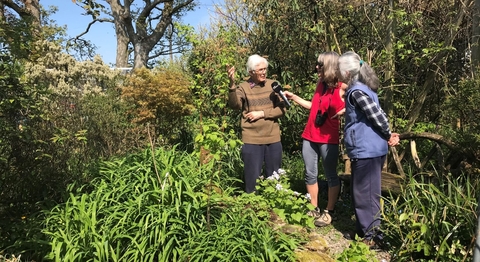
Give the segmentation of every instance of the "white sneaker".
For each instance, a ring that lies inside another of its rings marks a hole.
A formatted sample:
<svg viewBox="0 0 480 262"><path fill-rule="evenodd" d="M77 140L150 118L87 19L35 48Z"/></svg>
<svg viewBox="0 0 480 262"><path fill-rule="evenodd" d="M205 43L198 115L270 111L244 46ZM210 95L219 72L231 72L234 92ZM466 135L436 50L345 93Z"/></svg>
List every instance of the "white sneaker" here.
<svg viewBox="0 0 480 262"><path fill-rule="evenodd" d="M307 215L312 217L317 218L321 216L321 212L319 208L318 207L313 210L311 210L307 212Z"/></svg>
<svg viewBox="0 0 480 262"><path fill-rule="evenodd" d="M330 225L332 221L332 217L329 213L328 210L324 210L320 215L320 216L316 218L314 222L315 226L321 227L325 226Z"/></svg>

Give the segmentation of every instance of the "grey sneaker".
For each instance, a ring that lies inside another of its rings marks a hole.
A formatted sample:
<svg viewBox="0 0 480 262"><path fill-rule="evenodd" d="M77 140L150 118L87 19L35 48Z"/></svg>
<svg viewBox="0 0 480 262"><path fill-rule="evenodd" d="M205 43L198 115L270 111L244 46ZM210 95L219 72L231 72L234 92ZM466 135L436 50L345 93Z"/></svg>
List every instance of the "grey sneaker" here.
<svg viewBox="0 0 480 262"><path fill-rule="evenodd" d="M321 227L325 226L330 225L332 221L332 217L329 213L328 210L324 210L318 218L316 218L314 222L315 226Z"/></svg>
<svg viewBox="0 0 480 262"><path fill-rule="evenodd" d="M312 217L317 218L321 216L321 212L319 208L318 207L313 210L311 210L307 212L307 215Z"/></svg>

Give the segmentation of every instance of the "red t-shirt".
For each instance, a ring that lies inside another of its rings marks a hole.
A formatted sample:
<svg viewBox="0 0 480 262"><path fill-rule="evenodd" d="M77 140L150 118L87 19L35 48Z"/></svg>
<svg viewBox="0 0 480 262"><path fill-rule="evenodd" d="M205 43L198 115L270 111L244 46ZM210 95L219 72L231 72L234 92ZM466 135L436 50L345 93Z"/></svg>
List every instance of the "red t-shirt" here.
<svg viewBox="0 0 480 262"><path fill-rule="evenodd" d="M338 118L332 119L330 118L345 107L345 102L341 98L339 92L342 84L340 81L335 88L328 88L324 93L323 89L327 86L324 86L323 82L318 82L315 92L312 99L312 103L307 123L301 137L315 143L335 144L339 144L339 131L340 121ZM326 122L320 127L315 126L315 120L318 109L324 112L328 109L328 116Z"/></svg>

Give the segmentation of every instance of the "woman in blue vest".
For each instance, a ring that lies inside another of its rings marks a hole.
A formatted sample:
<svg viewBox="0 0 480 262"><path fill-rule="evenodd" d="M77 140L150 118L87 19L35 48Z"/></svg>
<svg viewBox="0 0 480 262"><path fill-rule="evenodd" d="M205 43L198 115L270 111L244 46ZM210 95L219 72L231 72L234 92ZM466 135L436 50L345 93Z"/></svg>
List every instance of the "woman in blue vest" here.
<svg viewBox="0 0 480 262"><path fill-rule="evenodd" d="M380 245L383 238L380 228L381 217L380 208L381 186L381 176L382 168L388 152L388 146L396 146L399 142L399 135L390 131L388 118L380 106L379 100L376 92L379 87L379 79L371 67L360 58L358 54L350 51L342 55L339 59L339 69L342 79L348 86L345 97L345 130L344 141L348 156L351 162L352 179L351 187L356 219L356 233L368 246Z"/></svg>

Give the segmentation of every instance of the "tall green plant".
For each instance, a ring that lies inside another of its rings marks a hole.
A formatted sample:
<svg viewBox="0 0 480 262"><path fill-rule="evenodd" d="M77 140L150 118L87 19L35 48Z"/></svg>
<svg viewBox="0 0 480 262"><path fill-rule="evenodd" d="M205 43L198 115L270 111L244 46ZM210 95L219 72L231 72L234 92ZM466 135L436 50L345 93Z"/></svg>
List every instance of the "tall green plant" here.
<svg viewBox="0 0 480 262"><path fill-rule="evenodd" d="M251 210L243 209L230 214L224 213L211 231L203 231L193 237L190 243L184 246L182 261L196 261L200 262L207 261L256 261L260 262L267 261L295 261L295 255L294 250L299 246L299 240L294 237L287 235L273 229L265 221L259 220L255 213Z"/></svg>
<svg viewBox="0 0 480 262"><path fill-rule="evenodd" d="M421 178L419 183L414 179L410 179L409 183L403 188L401 193L396 197L385 198L384 213L384 228L387 239L391 242L396 261L464 261L472 256L472 238L475 234L477 197L476 189L479 183L473 180L449 176L441 177L438 181Z"/></svg>
<svg viewBox="0 0 480 262"><path fill-rule="evenodd" d="M245 68L246 58L250 55L245 47L237 41L238 33L234 30L222 26L208 31L204 31L198 34L190 36L190 41L192 41L194 47L188 57L188 65L193 77L192 91L196 99L196 106L203 117L215 116L218 117L224 115L227 107L226 99L228 92L228 78L226 74L226 65L233 65L237 67L241 75L245 76L246 73L239 69Z"/></svg>
<svg viewBox="0 0 480 262"><path fill-rule="evenodd" d="M203 216L205 204L202 194L206 180L197 174L197 161L185 154L181 154L173 150L169 151L157 150L153 159L151 150L145 150L144 152L104 163L99 177L93 180L87 192L73 191L66 203L46 212L46 225L43 231L50 241L51 249L46 258L57 261L88 261L92 260L109 261L149 261L154 258L164 261L175 261L180 256L179 249L189 238L189 234L193 234L204 227L205 220Z"/></svg>
<svg viewBox="0 0 480 262"><path fill-rule="evenodd" d="M88 186L71 191L70 196L67 202L45 212L45 226L43 231L50 246L46 259L58 261L148 261L185 261L189 259L205 257L205 249L218 258L226 255L218 247L236 246L239 250L238 255L244 254L267 260L280 261L291 257L298 241L274 231L263 222L257 220L254 211L246 212L245 207L239 204L227 188L209 189L210 177L214 170L200 166L199 159L194 155L179 152L175 150L158 149L153 152L149 150L136 154L103 163L98 177ZM237 242L226 243L224 237L210 238L220 232L230 232ZM191 248L190 244L207 237L211 239L201 247ZM210 227L207 226L207 214L210 214ZM250 240L252 236L258 236L255 243ZM272 242L274 235L276 240Z"/></svg>

